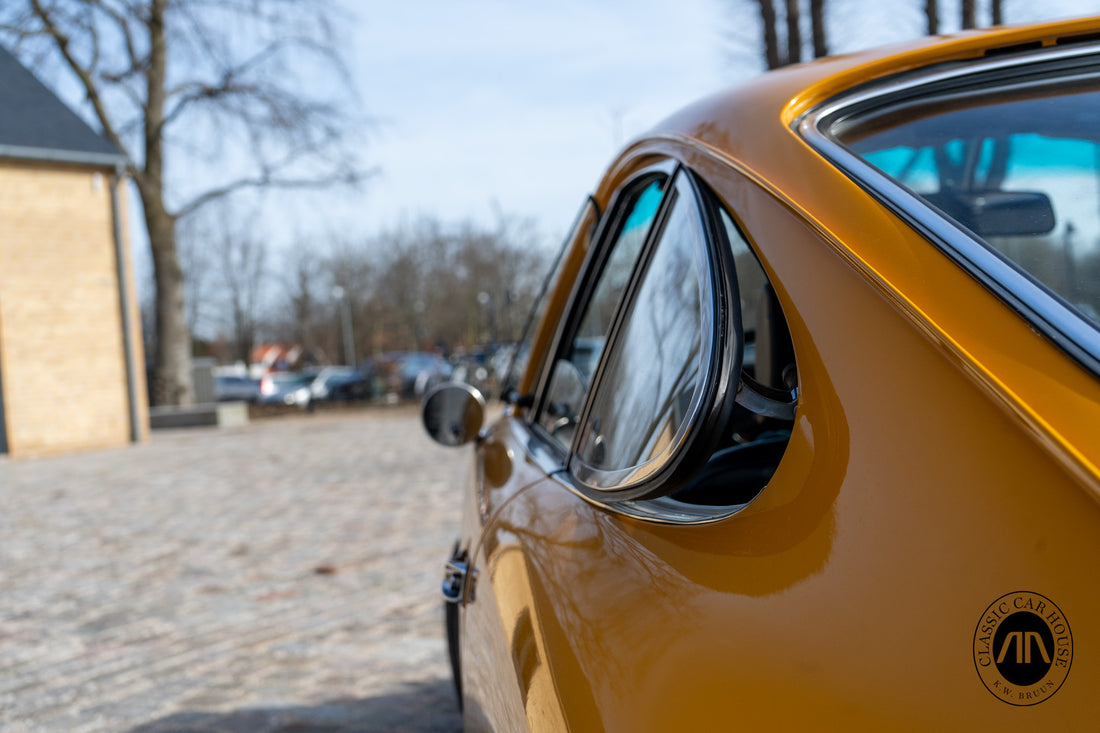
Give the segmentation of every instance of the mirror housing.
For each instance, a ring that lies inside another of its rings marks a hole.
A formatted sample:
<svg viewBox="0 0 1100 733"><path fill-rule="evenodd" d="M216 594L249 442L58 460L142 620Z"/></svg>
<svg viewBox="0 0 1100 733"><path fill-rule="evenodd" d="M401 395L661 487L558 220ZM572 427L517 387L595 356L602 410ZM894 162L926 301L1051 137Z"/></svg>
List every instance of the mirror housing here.
<svg viewBox="0 0 1100 733"><path fill-rule="evenodd" d="M422 404L422 422L427 433L435 442L448 447L457 447L477 439L485 417L485 399L477 389L465 383L447 382L437 386L426 395Z"/></svg>

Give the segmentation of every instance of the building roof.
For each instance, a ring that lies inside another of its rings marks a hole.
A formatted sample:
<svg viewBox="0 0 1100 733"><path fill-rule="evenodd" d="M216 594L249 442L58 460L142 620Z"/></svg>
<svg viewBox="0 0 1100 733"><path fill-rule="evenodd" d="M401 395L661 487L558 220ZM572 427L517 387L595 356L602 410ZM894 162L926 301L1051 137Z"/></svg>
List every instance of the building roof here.
<svg viewBox="0 0 1100 733"><path fill-rule="evenodd" d="M112 143L91 128L7 51L0 46L0 157L35 160L52 160L70 163L97 165L114 165L125 161L124 157Z"/></svg>

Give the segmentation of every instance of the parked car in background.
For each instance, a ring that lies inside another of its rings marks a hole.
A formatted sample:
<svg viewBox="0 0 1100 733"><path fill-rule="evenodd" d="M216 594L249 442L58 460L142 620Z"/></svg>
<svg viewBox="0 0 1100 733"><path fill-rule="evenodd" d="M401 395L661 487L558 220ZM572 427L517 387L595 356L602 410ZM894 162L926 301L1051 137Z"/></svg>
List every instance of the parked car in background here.
<svg viewBox="0 0 1100 733"><path fill-rule="evenodd" d="M380 380L388 393L404 399L419 399L432 387L450 379L454 367L438 354L427 352L407 352L397 351L384 353L370 360L369 367Z"/></svg>
<svg viewBox="0 0 1100 733"><path fill-rule="evenodd" d="M259 403L264 404L278 404L305 408L309 406L312 398L310 387L316 375L312 373L282 372L273 372L263 376L260 382L260 392Z"/></svg>
<svg viewBox="0 0 1100 733"><path fill-rule="evenodd" d="M412 352L403 355L397 361L400 380L400 393L403 397L414 398L420 398L431 388L449 379L454 368L441 356L437 354L424 352Z"/></svg>
<svg viewBox="0 0 1100 733"><path fill-rule="evenodd" d="M371 400L374 396L374 389L370 374L357 370L356 374L331 386L327 400L331 402L355 402Z"/></svg>
<svg viewBox="0 0 1100 733"><path fill-rule="evenodd" d="M476 350L457 355L452 355L450 362L452 369L449 379L470 384L486 395L495 394L497 381L493 372L491 362L492 356L489 350Z"/></svg>
<svg viewBox="0 0 1100 733"><path fill-rule="evenodd" d="M217 401L242 401L255 404L260 398L260 382L246 376L232 375L214 375L215 395Z"/></svg>
<svg viewBox="0 0 1100 733"><path fill-rule="evenodd" d="M499 419L483 429L484 400L469 384L440 385L424 401L424 427L443 445L472 444L460 533L443 581L451 659L469 730L1088 730L1096 727L1096 691L1100 686L1100 589L1093 566L1100 547L1100 18L933 38L780 70L686 108L629 146L612 164L581 212L524 345L529 355Z"/></svg>
<svg viewBox="0 0 1100 733"><path fill-rule="evenodd" d="M357 368L342 366L323 367L316 375L310 385L311 400L315 402L337 402L360 401L369 399L371 395L371 386L367 374Z"/></svg>

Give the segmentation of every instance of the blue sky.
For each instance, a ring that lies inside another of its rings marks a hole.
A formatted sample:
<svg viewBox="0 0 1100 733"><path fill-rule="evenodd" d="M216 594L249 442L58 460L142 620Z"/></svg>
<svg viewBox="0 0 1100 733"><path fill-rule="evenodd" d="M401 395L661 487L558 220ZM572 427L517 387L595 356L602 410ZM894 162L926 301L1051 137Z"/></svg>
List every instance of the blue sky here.
<svg viewBox="0 0 1100 733"><path fill-rule="evenodd" d="M360 193L333 207L332 219L341 228L372 232L427 214L449 221L469 219L491 223L497 211L533 219L550 240L564 233L575 211L616 151L626 142L690 101L761 72L756 5L752 0L617 0L534 3L500 0L423 0L411 3L348 0L353 15L348 56L365 114L374 120L366 138L365 159L381 171ZM913 37L924 31L920 0L833 0L828 4L833 47L841 52ZM1041 6L1021 0L1004 0L1005 15L1012 22L1082 15L1090 5L1080 0L1049 0ZM944 31L957 29L958 2L940 0Z"/></svg>
<svg viewBox="0 0 1100 733"><path fill-rule="evenodd" d="M546 247L553 248L565 232L585 195L594 187L606 165L626 142L693 100L761 73L758 14L755 0L560 0L550 4L515 0L419 0L407 4L390 0L342 0L348 12L343 29L345 53L362 114L371 121L363 128L361 159L380 172L356 192L273 196L251 220L265 222L269 241L279 250L300 242L353 241L428 215L453 224L469 221L491 226L499 213L533 221ZM920 36L924 24L921 0L828 0L831 50L845 52ZM1085 15L1092 6L1085 0L1004 0L1005 16L1012 23ZM147 243L138 215L132 217L136 260L141 273L150 272ZM958 29L958 0L940 0L943 31ZM987 1L978 0L980 23L986 24Z"/></svg>
<svg viewBox="0 0 1100 733"><path fill-rule="evenodd" d="M724 57L723 4L714 0L651 1L587 3L574 0L540 4L486 0L469 2L361 3L350 59L365 113L376 120L367 140L366 158L382 170L366 188L363 201L368 230L427 213L448 220L471 218L492 221L496 208L513 215L536 218L547 231L562 232L605 165L624 142L675 109L729 81L732 75Z"/></svg>

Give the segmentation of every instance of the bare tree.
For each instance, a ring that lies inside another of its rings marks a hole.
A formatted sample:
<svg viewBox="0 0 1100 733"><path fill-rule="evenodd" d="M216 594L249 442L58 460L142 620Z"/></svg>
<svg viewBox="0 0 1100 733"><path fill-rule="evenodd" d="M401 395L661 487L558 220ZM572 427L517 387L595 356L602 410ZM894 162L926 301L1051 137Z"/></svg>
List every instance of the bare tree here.
<svg viewBox="0 0 1100 733"><path fill-rule="evenodd" d="M185 313L190 332L194 334L200 332L205 325L209 325L215 314L210 311L216 305L210 300L211 273L214 269L211 260L213 254L207 244L208 237L206 233L204 223L195 218L191 218L181 226L178 232L178 257L184 277L184 289ZM149 332L151 336L155 334L155 322ZM152 306L155 314L155 297Z"/></svg>
<svg viewBox="0 0 1100 733"><path fill-rule="evenodd" d="M354 182L361 176L357 161L344 150L348 121L329 86L306 82L305 74L346 80L334 43L332 22L335 5L325 0L6 0L0 8L0 37L24 60L58 67L80 86L90 113L106 137L129 157L128 171L140 195L151 248L157 292L154 401L159 404L189 404L192 400L189 330L185 314L184 280L177 250L176 222L206 205L241 190L277 187L313 187Z"/></svg>
<svg viewBox="0 0 1100 733"><path fill-rule="evenodd" d="M373 243L373 249L384 254L378 262L371 303L372 318L383 327L375 332L375 350L474 347L493 341L517 341L526 315L545 274L547 258L528 222L501 215L495 227L489 228L469 222L448 226L434 219L423 219L399 231L384 233Z"/></svg>
<svg viewBox="0 0 1100 733"><path fill-rule="evenodd" d="M322 266L313 249L308 246L297 246L286 264L283 286L287 303L291 326L282 338L300 344L307 353L313 355L322 344L318 332L318 321L322 314L321 295Z"/></svg>
<svg viewBox="0 0 1100 733"><path fill-rule="evenodd" d="M799 63L802 59L802 42L800 26L800 17L799 0L785 0L785 8L787 39L787 49L786 64Z"/></svg>
<svg viewBox="0 0 1100 733"><path fill-rule="evenodd" d="M926 19L926 30L928 35L937 35L939 32L939 15L938 0L925 0L924 6Z"/></svg>
<svg viewBox="0 0 1100 733"><path fill-rule="evenodd" d="M471 222L446 223L428 216L365 240L340 241L326 246L327 255L316 255L318 247L299 248L299 254L284 263L280 292L275 294L276 316L271 324L273 332L286 340L298 342L322 361L343 359L341 316L333 287L340 287L350 309L356 358L393 350L470 349L495 341L518 341L528 313L545 276L550 259L530 221L499 213L495 227Z"/></svg>
<svg viewBox="0 0 1100 733"><path fill-rule="evenodd" d="M385 257L379 264L379 273L374 294L377 300L376 313L379 319L380 337L379 347L386 350L400 349L419 350L429 343L426 291L429 287L429 277L423 260L425 251L441 245L441 235L438 231L438 221L418 222L414 231L382 234L381 240L392 242ZM435 284L434 298L445 298L445 289ZM451 303L456 312L465 309L464 303Z"/></svg>
<svg viewBox="0 0 1100 733"><path fill-rule="evenodd" d="M961 27L964 29L972 29L976 27L976 5L975 0L960 0L960 9Z"/></svg>
<svg viewBox="0 0 1100 733"><path fill-rule="evenodd" d="M757 0L760 12L766 67L770 70L778 68L786 64L785 58L780 55L777 27L777 15L772 0Z"/></svg>
<svg viewBox="0 0 1100 733"><path fill-rule="evenodd" d="M376 265L373 261L365 243L341 242L325 263L328 276L327 288L322 289L320 300L325 304L328 317L324 318L325 326L320 329L328 346L327 353L343 363L345 353L352 352L351 366L355 364L375 340L378 324L371 314L371 301L376 287L375 278ZM350 317L350 335L344 332L342 319L343 315L341 299L345 299ZM349 335L351 343L345 343L345 338Z"/></svg>
<svg viewBox="0 0 1100 733"><path fill-rule="evenodd" d="M783 12L780 18L774 0L755 0L760 16L761 37L765 63L769 70L804 61L803 37L801 27L802 15L802 0L783 0ZM825 8L825 0L809 0L809 8L811 28L813 57L818 58L828 55L828 44ZM785 43L780 42L779 23L783 22Z"/></svg>
<svg viewBox="0 0 1100 733"><path fill-rule="evenodd" d="M824 0L810 0L811 22L814 58L823 58L829 54L825 21L825 4Z"/></svg>
<svg viewBox="0 0 1100 733"><path fill-rule="evenodd" d="M185 288L187 296L187 311L192 332L199 341L208 340L217 332L218 340L231 339L222 356L247 363L261 325L262 305L267 292L270 273L267 267L267 251L252 222L253 217L241 218L237 209L222 201L203 209L198 215L189 218L179 230L178 239L181 261L185 266Z"/></svg>
<svg viewBox="0 0 1100 733"><path fill-rule="evenodd" d="M214 225L210 242L216 251L218 270L226 318L232 334L235 358L247 364L256 341L261 317L262 300L269 274L266 265L266 249L252 226L235 223L226 207L220 206L214 210Z"/></svg>
<svg viewBox="0 0 1100 733"><path fill-rule="evenodd" d="M995 26L1004 24L1002 0L991 0L991 25Z"/></svg>

